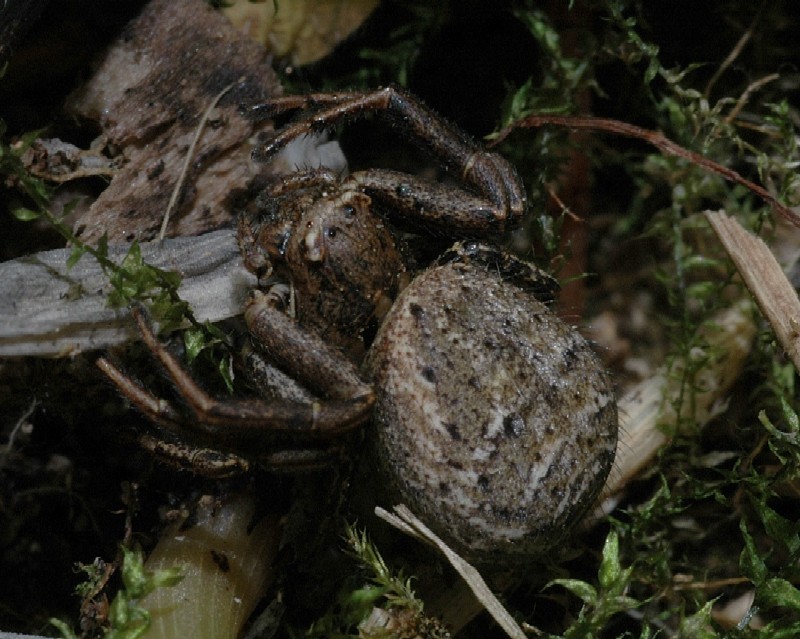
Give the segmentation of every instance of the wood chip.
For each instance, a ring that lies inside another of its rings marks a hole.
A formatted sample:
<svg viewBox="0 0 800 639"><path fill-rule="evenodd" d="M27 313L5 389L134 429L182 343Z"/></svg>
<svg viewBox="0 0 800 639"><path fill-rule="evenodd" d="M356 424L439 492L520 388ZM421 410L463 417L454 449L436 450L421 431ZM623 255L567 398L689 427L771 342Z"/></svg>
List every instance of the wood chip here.
<svg viewBox="0 0 800 639"><path fill-rule="evenodd" d="M800 303L797 294L768 246L759 238L745 230L736 219L721 212L707 211L705 215L722 244L728 253L747 287L797 370L800 371Z"/></svg>
<svg viewBox="0 0 800 639"><path fill-rule="evenodd" d="M0 357L41 356L70 356L85 350L102 348L139 337L127 308L112 309L106 302L110 288L108 277L92 257L86 254L70 271L65 267L71 249L59 249L0 263ZM154 266L180 273L183 279L179 291L181 298L188 302L199 320L217 321L241 313L246 294L256 285L256 278L244 268L233 230L221 230L199 237L167 239L163 244L156 241L140 244L143 259ZM118 263L127 255L128 246L110 246L109 257Z"/></svg>

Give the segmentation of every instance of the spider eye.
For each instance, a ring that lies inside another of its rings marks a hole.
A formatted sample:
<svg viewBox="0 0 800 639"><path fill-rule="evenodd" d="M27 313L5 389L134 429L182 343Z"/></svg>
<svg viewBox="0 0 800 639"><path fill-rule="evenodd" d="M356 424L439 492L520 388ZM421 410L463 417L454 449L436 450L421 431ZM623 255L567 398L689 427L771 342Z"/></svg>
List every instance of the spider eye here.
<svg viewBox="0 0 800 639"><path fill-rule="evenodd" d="M281 256L285 256L286 254L289 241L291 238L291 231L287 229L287 230L277 236L277 244L278 252Z"/></svg>
<svg viewBox="0 0 800 639"><path fill-rule="evenodd" d="M351 205L344 205L343 208L343 212L346 217L353 217L355 214L355 207Z"/></svg>
<svg viewBox="0 0 800 639"><path fill-rule="evenodd" d="M410 185L402 183L395 187L395 192L398 197L402 198L406 198L412 196L412 189Z"/></svg>
<svg viewBox="0 0 800 639"><path fill-rule="evenodd" d="M337 234L338 230L336 227L325 227L323 232L325 237L329 239L335 238Z"/></svg>

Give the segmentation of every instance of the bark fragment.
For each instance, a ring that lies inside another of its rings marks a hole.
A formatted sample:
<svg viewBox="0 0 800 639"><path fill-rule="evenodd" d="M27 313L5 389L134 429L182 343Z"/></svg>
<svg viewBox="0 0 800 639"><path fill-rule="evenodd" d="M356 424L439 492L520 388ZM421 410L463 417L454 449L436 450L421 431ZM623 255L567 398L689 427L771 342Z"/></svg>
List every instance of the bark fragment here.
<svg viewBox="0 0 800 639"><path fill-rule="evenodd" d="M93 242L106 233L110 242L153 239L158 230L200 119L215 97L228 85L234 85L220 100L208 121L193 157L167 235L195 235L228 225L235 194L254 187L269 168L250 161L251 140L259 130L270 130L270 122L256 124L240 114L240 109L280 94L281 88L262 48L239 33L224 18L200 0L153 0L107 50L94 76L68 100L68 108L74 115L98 121L108 149L117 150L122 157L121 168L84 217L75 223L75 231L84 241Z"/></svg>

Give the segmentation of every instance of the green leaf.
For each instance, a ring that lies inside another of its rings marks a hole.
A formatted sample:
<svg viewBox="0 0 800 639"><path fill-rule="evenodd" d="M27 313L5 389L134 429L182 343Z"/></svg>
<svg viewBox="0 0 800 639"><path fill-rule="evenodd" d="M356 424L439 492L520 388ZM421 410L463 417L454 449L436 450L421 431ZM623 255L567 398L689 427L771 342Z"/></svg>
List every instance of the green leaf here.
<svg viewBox="0 0 800 639"><path fill-rule="evenodd" d="M122 552L123 556L121 572L125 590L131 599L139 599L150 593L156 588L175 585L182 579L182 572L179 567L154 572L145 570L143 554L139 551L130 550L123 547Z"/></svg>
<svg viewBox="0 0 800 639"><path fill-rule="evenodd" d="M713 281L700 281L688 286L685 291L685 295L687 299L699 300L706 299L718 294L719 286L717 282Z"/></svg>
<svg viewBox="0 0 800 639"><path fill-rule="evenodd" d="M21 221L26 222L38 219L41 215L40 213L34 210L24 207L17 207L12 210L12 215L17 219Z"/></svg>
<svg viewBox="0 0 800 639"><path fill-rule="evenodd" d="M800 463L800 433L795 429L797 416L795 412L785 402L785 398L780 398L785 412L790 411L788 416L784 413L786 425L791 429L787 432L776 427L770 420L765 411L759 411L758 420L770 435L769 442L770 448L785 465L788 470L792 467L790 463L793 459L795 464ZM791 373L793 382L794 373L792 369Z"/></svg>
<svg viewBox="0 0 800 639"><path fill-rule="evenodd" d="M127 593L123 591L118 593L114 598L109 608L109 613L108 618L112 626L126 626L129 621L129 603Z"/></svg>
<svg viewBox="0 0 800 639"><path fill-rule="evenodd" d="M175 586L183 580L184 576L184 571L182 567L176 566L166 569L161 569L154 572L147 572L152 582L152 589Z"/></svg>
<svg viewBox="0 0 800 639"><path fill-rule="evenodd" d="M740 567L743 573L757 586L763 583L767 577L767 568L764 562L759 555L755 546L755 542L747 529L745 520L743 518L740 522L740 529L745 543L745 547L740 555Z"/></svg>
<svg viewBox="0 0 800 639"><path fill-rule="evenodd" d="M122 549L122 564L121 571L124 587L128 594L132 598L139 598L148 593L147 585L148 581L144 567L144 563L143 556L141 552L131 550L124 547Z"/></svg>
<svg viewBox="0 0 800 639"><path fill-rule="evenodd" d="M234 377L232 357L230 354L220 359L218 365L218 371L224 382L229 392L233 392L233 383Z"/></svg>
<svg viewBox="0 0 800 639"><path fill-rule="evenodd" d="M578 597L588 605L596 605L598 600L598 594L596 589L586 582L575 579L555 579L548 583L547 587L554 585L558 585L566 589Z"/></svg>
<svg viewBox="0 0 800 639"><path fill-rule="evenodd" d="M720 268L724 263L720 260L700 254L694 254L686 257L682 260L682 264L685 269L700 268L706 269L707 268Z"/></svg>
<svg viewBox="0 0 800 639"><path fill-rule="evenodd" d="M611 530L608 535L605 542L602 555L602 559L598 573L598 576L601 587L606 590L612 590L614 586L618 583L623 573L619 559L619 541L618 536L615 530Z"/></svg>
<svg viewBox="0 0 800 639"><path fill-rule="evenodd" d="M797 434L800 433L800 418L797 413L792 407L785 397L781 396L780 398L781 408L789 432Z"/></svg>
<svg viewBox="0 0 800 639"><path fill-rule="evenodd" d="M74 245L71 252L66 262L67 270L70 270L82 257L86 252L86 247L82 245Z"/></svg>
<svg viewBox="0 0 800 639"><path fill-rule="evenodd" d="M381 586L368 584L360 588L347 593L346 603L352 608L356 608L362 611L373 607L380 598L385 596L389 589L385 586Z"/></svg>
<svg viewBox="0 0 800 639"><path fill-rule="evenodd" d="M774 510L762 501L757 506L762 522L769 537L784 545L788 551L792 554L796 553L800 547L800 537L797 532L800 528L800 522L792 521L781 516Z"/></svg>
<svg viewBox="0 0 800 639"><path fill-rule="evenodd" d="M189 328L183 332L183 336L187 360L191 364L197 357L202 350L206 347L208 342L206 334L201 328L197 327L198 328Z"/></svg>
<svg viewBox="0 0 800 639"><path fill-rule="evenodd" d="M769 579L760 586L757 590L758 601L766 608L779 606L792 609L796 611L800 611L800 590L787 580L775 577Z"/></svg>
<svg viewBox="0 0 800 639"><path fill-rule="evenodd" d="M681 620L678 632L677 637L684 639L717 639L719 636L713 628L711 618L711 613L714 601L709 601L699 610L694 614Z"/></svg>
<svg viewBox="0 0 800 639"><path fill-rule="evenodd" d="M652 56L649 62L648 67L644 75L644 80L645 84L650 84L652 81L658 74L661 69L661 65L657 57L659 51L658 47L653 47L648 50L648 53Z"/></svg>
<svg viewBox="0 0 800 639"><path fill-rule="evenodd" d="M77 635L70 626L61 620L56 618L50 618L49 623L58 629L64 639L78 639Z"/></svg>
<svg viewBox="0 0 800 639"><path fill-rule="evenodd" d="M131 606L124 594L120 593L112 603L109 617L112 627L103 639L137 639L143 635L149 628L151 621L150 614L145 609Z"/></svg>
<svg viewBox="0 0 800 639"><path fill-rule="evenodd" d="M797 639L800 635L800 622L794 621L786 625L787 620L782 620L779 622L772 622L760 628L758 634L752 636L765 639Z"/></svg>
<svg viewBox="0 0 800 639"><path fill-rule="evenodd" d="M99 256L104 259L108 259L108 235L104 232L98 241L96 251Z"/></svg>

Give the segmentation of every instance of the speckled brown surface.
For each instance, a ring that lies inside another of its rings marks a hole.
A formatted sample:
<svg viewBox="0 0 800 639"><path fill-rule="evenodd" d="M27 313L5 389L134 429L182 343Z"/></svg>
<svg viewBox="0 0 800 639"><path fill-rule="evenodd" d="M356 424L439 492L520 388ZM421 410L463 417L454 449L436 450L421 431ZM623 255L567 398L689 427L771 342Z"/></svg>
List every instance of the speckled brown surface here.
<svg viewBox="0 0 800 639"><path fill-rule="evenodd" d="M585 340L529 294L489 272L470 265L449 264L423 273L399 298L376 339L368 364L378 390L375 433L379 462L393 490L392 497L407 504L422 519L470 559L479 562L506 562L541 553L558 541L597 495L612 465L617 436L617 411L610 377Z"/></svg>
<svg viewBox="0 0 800 639"><path fill-rule="evenodd" d="M265 166L251 163L248 139L268 123L257 125L240 115L240 105L257 103L280 93L280 86L263 49L234 29L226 19L200 0L154 0L105 53L94 76L69 100L69 109L77 116L97 120L108 143L122 155L122 167L75 228L82 240L93 243L106 233L110 242L153 239L157 233L202 114L225 87L232 86L211 115L193 157L182 193L167 235L196 235L230 223L231 213L228 202L231 192L244 188Z"/></svg>

